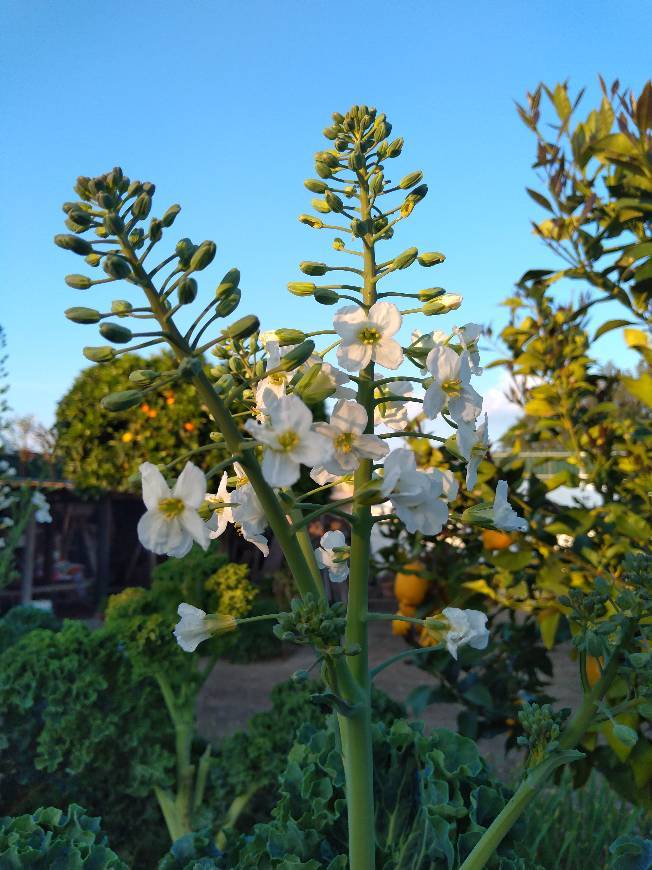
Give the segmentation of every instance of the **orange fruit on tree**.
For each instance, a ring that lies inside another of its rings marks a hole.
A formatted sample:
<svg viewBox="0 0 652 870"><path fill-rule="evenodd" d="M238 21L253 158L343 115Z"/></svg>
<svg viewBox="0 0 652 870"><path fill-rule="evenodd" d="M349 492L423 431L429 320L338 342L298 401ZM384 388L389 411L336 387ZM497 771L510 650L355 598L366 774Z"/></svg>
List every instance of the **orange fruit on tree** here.
<svg viewBox="0 0 652 870"><path fill-rule="evenodd" d="M404 565L401 570L395 574L394 591L396 597L402 606L407 605L415 606L420 604L424 601L430 587L430 582L420 575L425 571L425 566L422 562L415 560Z"/></svg>
<svg viewBox="0 0 652 870"><path fill-rule="evenodd" d="M599 681L601 674L601 669L604 665L604 658L602 657L597 658L588 654L586 661L586 668L587 680L590 687L592 687Z"/></svg>
<svg viewBox="0 0 652 870"><path fill-rule="evenodd" d="M510 547L514 540L512 536L505 532L485 529L482 533L482 542L485 549L498 550L502 550Z"/></svg>

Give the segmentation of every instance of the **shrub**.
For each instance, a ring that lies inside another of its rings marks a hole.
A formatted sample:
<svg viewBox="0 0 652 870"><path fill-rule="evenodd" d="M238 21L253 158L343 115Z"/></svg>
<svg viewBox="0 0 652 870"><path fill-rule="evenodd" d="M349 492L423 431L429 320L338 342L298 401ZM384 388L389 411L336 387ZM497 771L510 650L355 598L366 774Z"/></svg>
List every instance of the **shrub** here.
<svg viewBox="0 0 652 870"><path fill-rule="evenodd" d="M61 623L52 613L30 606L15 606L0 619L0 654L16 643L26 634L40 628L54 631L60 629Z"/></svg>

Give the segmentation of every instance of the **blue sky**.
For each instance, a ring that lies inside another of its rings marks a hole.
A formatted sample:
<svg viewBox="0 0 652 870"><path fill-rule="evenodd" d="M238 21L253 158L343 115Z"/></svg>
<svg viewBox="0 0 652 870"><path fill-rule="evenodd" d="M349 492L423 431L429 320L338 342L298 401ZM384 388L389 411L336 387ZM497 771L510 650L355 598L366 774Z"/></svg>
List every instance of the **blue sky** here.
<svg viewBox="0 0 652 870"><path fill-rule="evenodd" d="M652 30L652 4L644 0L549 2L305 2L122 2L4 0L0 54L3 88L0 106L4 120L0 246L3 284L0 319L7 332L11 389L9 398L15 413L31 413L50 424L56 403L82 365L81 346L99 343L95 327L75 326L62 316L69 305L102 306L126 292L71 291L62 277L86 264L52 245L52 235L63 230L62 202L71 198L75 176L98 174L119 163L130 177L157 183L156 214L175 201L184 205L169 240L214 238L219 247L215 262L202 276L207 294L232 264L242 269L243 312L256 312L265 326L325 327L331 311L287 295L286 282L301 278L296 264L303 259L329 260L330 237L300 225L295 218L310 205L302 180L313 175L312 154L326 144L320 133L333 112L360 101L380 108L407 142L397 175L421 168L431 189L387 255L411 245L445 252L448 260L434 272L411 276L409 290L437 282L465 296L464 308L431 328L472 320L499 325L505 316L498 304L524 270L552 263L528 227L538 210L523 190L532 183L533 140L517 117L513 103L541 80L552 83L564 78L595 93L597 73L639 89L649 72L649 34ZM618 334L603 339L602 354L623 361ZM484 382L497 403L496 373Z"/></svg>

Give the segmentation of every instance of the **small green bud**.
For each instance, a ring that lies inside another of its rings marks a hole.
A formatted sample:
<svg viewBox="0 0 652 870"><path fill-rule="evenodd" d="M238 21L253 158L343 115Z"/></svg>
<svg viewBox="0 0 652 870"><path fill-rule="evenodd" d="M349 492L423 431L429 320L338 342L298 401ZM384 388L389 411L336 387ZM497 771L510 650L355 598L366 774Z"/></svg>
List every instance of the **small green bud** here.
<svg viewBox="0 0 652 870"><path fill-rule="evenodd" d="M151 196L153 196L155 192L155 184L151 182L143 182L142 187L143 191L148 193Z"/></svg>
<svg viewBox="0 0 652 870"><path fill-rule="evenodd" d="M331 169L335 169L339 167L339 161L337 156L328 151L322 151L315 154L315 160L326 165Z"/></svg>
<svg viewBox="0 0 652 870"><path fill-rule="evenodd" d="M175 252L179 258L180 264L185 267L189 264L190 260L197 249L197 248L189 238L183 238L176 244Z"/></svg>
<svg viewBox="0 0 652 870"><path fill-rule="evenodd" d="M386 151L386 156L389 158L395 158L399 156L402 150L404 142L403 137L399 137L388 144Z"/></svg>
<svg viewBox="0 0 652 870"><path fill-rule="evenodd" d="M327 139L332 140L336 139L337 135L337 127L332 126L324 129L323 134Z"/></svg>
<svg viewBox="0 0 652 870"><path fill-rule="evenodd" d="M393 267L398 270L404 269L410 266L416 259L418 255L418 251L416 247L411 247L403 252L394 259L393 263Z"/></svg>
<svg viewBox="0 0 652 870"><path fill-rule="evenodd" d="M101 208L110 211L116 208L119 204L119 199L107 192L99 192L97 196L97 201Z"/></svg>
<svg viewBox="0 0 652 870"><path fill-rule="evenodd" d="M330 178L332 174L330 167L326 164L322 162L315 162L315 169L320 178Z"/></svg>
<svg viewBox="0 0 652 870"><path fill-rule="evenodd" d="M304 282L290 282L287 286L290 293L297 296L311 296L315 292L316 286L314 283Z"/></svg>
<svg viewBox="0 0 652 870"><path fill-rule="evenodd" d="M134 218L141 220L147 218L151 210L152 204L152 197L146 192L142 192L137 198L131 207L131 211Z"/></svg>
<svg viewBox="0 0 652 870"><path fill-rule="evenodd" d="M340 251L344 249L345 248L345 244L344 240L339 237L336 237L333 241L332 245L334 249Z"/></svg>
<svg viewBox="0 0 652 870"><path fill-rule="evenodd" d="M402 189L408 189L419 183L423 177L423 172L419 171L415 171L403 177L400 181L398 186Z"/></svg>
<svg viewBox="0 0 652 870"><path fill-rule="evenodd" d="M109 255L104 258L103 267L105 272L110 276L116 279L124 279L128 277L132 274L130 263L124 257L117 255Z"/></svg>
<svg viewBox="0 0 652 870"><path fill-rule="evenodd" d="M218 393L224 393L230 390L235 385L235 381L232 375L228 374L223 374L225 375L220 376L214 385L215 388Z"/></svg>
<svg viewBox="0 0 652 870"><path fill-rule="evenodd" d="M189 304L193 302L197 295L198 288L197 281L191 277L185 277L180 280L177 288L178 300L181 305Z"/></svg>
<svg viewBox="0 0 652 870"><path fill-rule="evenodd" d="M231 357L228 362L228 369L232 372L236 374L244 371L244 363L240 358L236 357Z"/></svg>
<svg viewBox="0 0 652 870"><path fill-rule="evenodd" d="M218 317L227 317L237 308L241 300L241 289L236 288L223 296L215 308L215 312Z"/></svg>
<svg viewBox="0 0 652 870"><path fill-rule="evenodd" d="M307 179L304 183L304 185L309 191L320 194L324 194L328 188L328 186L325 182L314 179Z"/></svg>
<svg viewBox="0 0 652 870"><path fill-rule="evenodd" d="M343 203L340 197L333 193L328 190L325 195L325 199L327 204L332 211L336 213L341 213L344 207Z"/></svg>
<svg viewBox="0 0 652 870"><path fill-rule="evenodd" d="M105 217L104 222L104 228L108 235L119 235L124 229L124 222L117 212L108 212Z"/></svg>
<svg viewBox="0 0 652 870"><path fill-rule="evenodd" d="M635 746L638 740L638 736L636 731L630 727L619 723L616 723L613 727L613 736L627 747L630 748Z"/></svg>
<svg viewBox="0 0 652 870"><path fill-rule="evenodd" d="M212 261L214 259L216 252L216 244L212 241L204 241L199 246L191 258L190 263L190 269L193 271L200 271L207 267Z"/></svg>
<svg viewBox="0 0 652 870"><path fill-rule="evenodd" d="M120 344L124 344L128 342L132 339L133 335L130 329L116 323L108 322L101 324L99 328L101 335L106 339L114 343Z"/></svg>
<svg viewBox="0 0 652 870"><path fill-rule="evenodd" d="M168 208L161 219L161 223L163 227L167 228L171 226L174 222L182 207L178 204L174 204Z"/></svg>
<svg viewBox="0 0 652 870"><path fill-rule="evenodd" d="M247 338L259 330L260 326L259 319L254 315L247 315L229 326L223 333L229 338L242 340Z"/></svg>
<svg viewBox="0 0 652 870"><path fill-rule="evenodd" d="M220 364L211 368L210 371L211 376L217 379L223 375L228 373L228 365Z"/></svg>
<svg viewBox="0 0 652 870"><path fill-rule="evenodd" d="M85 262L92 267L97 267L100 263L102 258L101 254L93 252L85 257Z"/></svg>
<svg viewBox="0 0 652 870"><path fill-rule="evenodd" d="M155 242L159 241L162 237L163 226L160 220L156 218L152 218L150 224L149 233L148 233L150 241Z"/></svg>
<svg viewBox="0 0 652 870"><path fill-rule="evenodd" d="M306 338L305 333L299 330L287 328L274 329L275 339L280 346L284 346L295 345L305 341Z"/></svg>
<svg viewBox="0 0 652 870"><path fill-rule="evenodd" d="M320 304L325 305L332 305L337 303L340 298L339 294L334 290L326 288L319 288L315 290L314 295L315 300Z"/></svg>
<svg viewBox="0 0 652 870"><path fill-rule="evenodd" d="M423 313L428 316L444 314L459 308L464 298L457 294L446 293L425 303L422 308Z"/></svg>
<svg viewBox="0 0 652 870"><path fill-rule="evenodd" d="M438 287L431 288L427 288L423 289L418 292L418 296L421 301L428 301L440 297L444 295L446 291L442 288Z"/></svg>
<svg viewBox="0 0 652 870"><path fill-rule="evenodd" d="M237 288L239 284L241 275L239 269L234 267L227 272L222 279L216 290L216 297L221 298Z"/></svg>
<svg viewBox="0 0 652 870"><path fill-rule="evenodd" d="M301 214L298 219L300 222L313 228L323 228L324 224L320 219L308 214Z"/></svg>
<svg viewBox="0 0 652 870"><path fill-rule="evenodd" d="M125 300L113 300L111 304L111 313L115 314L119 316L126 316L130 314L133 310L133 305L129 301Z"/></svg>
<svg viewBox="0 0 652 870"><path fill-rule="evenodd" d="M370 230L369 222L356 219L351 220L351 229L354 236L360 238L364 237Z"/></svg>
<svg viewBox="0 0 652 870"><path fill-rule="evenodd" d="M336 389L336 385L333 379L322 371L322 365L318 363L308 369L294 386L294 393L300 397L306 404L313 405L323 401L334 393Z"/></svg>
<svg viewBox="0 0 652 870"><path fill-rule="evenodd" d="M129 390L111 393L101 399L101 404L104 409L111 412L122 411L136 406L142 403L144 396L143 391L133 389Z"/></svg>
<svg viewBox="0 0 652 870"><path fill-rule="evenodd" d="M383 191L384 183L384 177L382 173L375 173L372 177L370 183L370 191L374 196L378 196Z"/></svg>
<svg viewBox="0 0 652 870"><path fill-rule="evenodd" d="M318 212L323 214L327 214L331 211L330 207L326 201L318 199L313 199L311 202L312 207Z"/></svg>
<svg viewBox="0 0 652 870"><path fill-rule="evenodd" d="M89 184L91 180L89 177L83 176L79 176L74 187L75 192L83 199L86 200L90 199Z"/></svg>
<svg viewBox="0 0 652 870"><path fill-rule="evenodd" d="M92 283L91 279L86 276L77 274L66 275L65 280L66 284L71 287L77 289L88 289Z"/></svg>
<svg viewBox="0 0 652 870"><path fill-rule="evenodd" d="M130 373L129 377L129 381L139 387L147 387L154 383L159 376L159 373L153 370L148 370L136 370Z"/></svg>
<svg viewBox="0 0 652 870"><path fill-rule="evenodd" d="M438 252L426 252L419 255L418 260L420 266L429 267L443 263L445 260L445 254Z"/></svg>
<svg viewBox="0 0 652 870"><path fill-rule="evenodd" d="M55 244L64 250L68 250L83 256L93 253L93 249L90 243L86 240L78 236L70 234L59 234L54 237Z"/></svg>
<svg viewBox="0 0 652 870"><path fill-rule="evenodd" d="M365 159L364 155L361 150L356 149L352 153L349 158L348 165L349 163L349 168L355 171L364 168L365 164Z"/></svg>
<svg viewBox="0 0 652 870"><path fill-rule="evenodd" d="M410 201L415 203L420 201L426 196L428 191L428 187L425 183L415 188L411 191L407 198Z"/></svg>
<svg viewBox="0 0 652 870"><path fill-rule="evenodd" d="M281 357L279 364L276 369L282 371L291 371L302 365L311 357L315 350L315 343L311 340L304 340ZM294 330L280 330L277 332L294 332Z"/></svg>
<svg viewBox="0 0 652 870"><path fill-rule="evenodd" d="M92 362L99 363L105 363L111 361L115 356L115 350L108 346L98 346L94 347L88 346L83 348L83 355Z"/></svg>
<svg viewBox="0 0 652 870"><path fill-rule="evenodd" d="M141 248L144 243L144 232L142 228L138 227L133 229L130 233L128 237L129 243L136 249Z"/></svg>
<svg viewBox="0 0 652 870"><path fill-rule="evenodd" d="M83 324L91 324L99 322L101 318L100 312L94 309L83 307L71 307L64 312L66 317L74 323Z"/></svg>
<svg viewBox="0 0 652 870"><path fill-rule="evenodd" d="M326 274L328 270L328 266L326 264L312 261L302 261L299 265L300 270L305 274L312 276L322 276Z"/></svg>
<svg viewBox="0 0 652 870"><path fill-rule="evenodd" d="M129 185L127 191L127 197L138 196L142 192L143 186L140 181L134 180Z"/></svg>

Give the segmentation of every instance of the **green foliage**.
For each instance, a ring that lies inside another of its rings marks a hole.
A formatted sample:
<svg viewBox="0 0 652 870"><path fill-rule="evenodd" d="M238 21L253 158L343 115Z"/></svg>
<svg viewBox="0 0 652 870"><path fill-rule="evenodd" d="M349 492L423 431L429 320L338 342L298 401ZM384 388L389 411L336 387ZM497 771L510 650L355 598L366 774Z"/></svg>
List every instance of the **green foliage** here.
<svg viewBox="0 0 652 870"><path fill-rule="evenodd" d="M555 786L544 789L530 806L525 816L526 827L519 845L520 853L532 864L537 863L547 870L584 870L588 867L632 870L637 864L617 863L609 854L615 855L624 847L616 842L634 837L652 837L652 825L645 811L627 804L618 798L603 777L593 772L583 789L574 789L572 769L565 769Z"/></svg>
<svg viewBox="0 0 652 870"><path fill-rule="evenodd" d="M121 645L105 630L93 632L80 623L69 621L57 632L41 629L30 632L0 655L0 678L2 811L10 815L33 810L36 805L79 799L94 814L101 815L112 841L118 844L121 854L134 866L161 851L165 838L157 805L150 796L153 785L166 786L171 781L174 763L172 734L154 684L137 678ZM138 831L133 828L133 818L139 818Z"/></svg>
<svg viewBox="0 0 652 870"><path fill-rule="evenodd" d="M255 791L238 822L238 830L247 831L254 822L268 819L278 796L277 781L285 766L298 729L303 723L320 729L324 723L324 712L311 698L324 688L316 681L301 683L289 680L274 687L270 694L272 709L254 715L248 723L246 729L223 739L215 751L211 775L215 793L221 803L220 815L225 816L230 801L238 795L246 795L255 786ZM375 688L372 693L373 720L389 725L405 716L405 708Z"/></svg>
<svg viewBox="0 0 652 870"><path fill-rule="evenodd" d="M71 804L65 813L54 807L42 807L32 814L0 819L0 866L5 870L21 870L28 867L34 870L49 870L54 867L69 870L127 870L127 865L107 846L107 839L100 829L100 819L87 816L86 811L76 804Z"/></svg>
<svg viewBox="0 0 652 870"><path fill-rule="evenodd" d="M180 382L166 390L148 395L134 412L109 412L99 402L107 393L119 388L133 370L146 369L159 372L170 370L175 364L170 353L146 358L129 353L115 359L110 366L99 365L83 370L58 405L56 416L56 441L55 454L61 463L63 476L73 481L77 488L92 493L102 490L133 491L134 486L128 479L138 472L139 465L145 461L163 465L175 459L182 453L209 443L209 433L214 427L204 409L198 404L191 384ZM209 467L223 458L216 444L216 450L193 458L196 464Z"/></svg>
<svg viewBox="0 0 652 870"><path fill-rule="evenodd" d="M60 628L61 622L50 612L31 606L16 606L9 610L0 620L0 654L17 642L26 634L40 628L55 631Z"/></svg>

